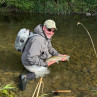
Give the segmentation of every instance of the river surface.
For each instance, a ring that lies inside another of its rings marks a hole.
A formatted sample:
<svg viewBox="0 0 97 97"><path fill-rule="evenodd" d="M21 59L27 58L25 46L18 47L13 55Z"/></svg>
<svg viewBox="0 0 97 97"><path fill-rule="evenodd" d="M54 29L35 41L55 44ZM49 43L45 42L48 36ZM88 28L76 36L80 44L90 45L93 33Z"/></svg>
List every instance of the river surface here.
<svg viewBox="0 0 97 97"><path fill-rule="evenodd" d="M24 73L25 74L28 72L23 66L21 62L21 53L15 50L14 45L17 33L22 28L26 28L31 30L31 31L39 24L43 24L44 21L48 19L52 19L56 22L57 26L57 30L54 35L52 39L52 44L53 46L59 53L64 54L70 55L70 61L68 62L59 62L59 64L56 63L49 67L50 71L50 74L45 76L43 79L44 85L44 94L48 94L48 95L44 97L97 97L97 94L91 90L93 90L97 91L97 59L90 39L86 31L81 25L77 25L77 21L83 23L88 30L93 40L94 45L96 50L97 50L97 16L92 17L88 17L81 15L65 15L67 16L59 15L60 16L52 15L42 15L36 14L32 15L18 14L12 15L14 14L0 14L0 86L4 86L10 83L16 88L14 89L9 91L13 96L14 97L32 97L32 95L39 80L39 78L31 81L27 84L27 89L23 92L19 90L18 86L19 82L19 78L18 77L19 75ZM51 91L55 91L57 90L71 90L71 92L69 93L61 93L57 96L47 93L51 93Z"/></svg>

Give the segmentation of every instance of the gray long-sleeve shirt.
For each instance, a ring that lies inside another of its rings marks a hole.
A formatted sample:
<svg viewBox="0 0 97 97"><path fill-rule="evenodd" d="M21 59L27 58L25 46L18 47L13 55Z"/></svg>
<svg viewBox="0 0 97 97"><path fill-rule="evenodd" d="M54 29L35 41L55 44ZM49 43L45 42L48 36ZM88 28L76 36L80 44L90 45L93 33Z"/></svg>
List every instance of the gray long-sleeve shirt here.
<svg viewBox="0 0 97 97"><path fill-rule="evenodd" d="M51 39L47 39L44 34L42 28L41 24L40 26L39 24L34 30L34 32L37 32L35 33L39 35L35 35L31 37L28 41L26 45L23 54L22 52L22 57L21 57L23 65L27 66L36 65L42 66L46 66L48 64L44 61L47 59L52 56L60 54L52 47L51 43Z"/></svg>

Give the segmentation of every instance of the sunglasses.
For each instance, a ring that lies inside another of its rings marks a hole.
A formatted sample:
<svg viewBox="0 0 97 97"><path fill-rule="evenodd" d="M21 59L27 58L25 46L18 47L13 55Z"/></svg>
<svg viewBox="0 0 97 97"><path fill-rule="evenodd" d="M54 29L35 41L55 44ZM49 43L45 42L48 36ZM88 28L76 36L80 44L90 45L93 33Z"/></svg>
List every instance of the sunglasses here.
<svg viewBox="0 0 97 97"><path fill-rule="evenodd" d="M55 29L53 29L47 28L47 29L50 33L51 31L54 32L55 32Z"/></svg>

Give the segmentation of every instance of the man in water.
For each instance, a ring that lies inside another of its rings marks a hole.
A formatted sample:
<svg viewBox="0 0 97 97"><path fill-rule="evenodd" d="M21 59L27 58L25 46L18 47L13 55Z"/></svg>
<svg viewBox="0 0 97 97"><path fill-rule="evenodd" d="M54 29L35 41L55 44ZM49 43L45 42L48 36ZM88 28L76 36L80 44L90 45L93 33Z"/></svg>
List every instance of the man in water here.
<svg viewBox="0 0 97 97"><path fill-rule="evenodd" d="M20 82L19 87L22 91L26 89L26 83L30 80L37 78L42 77L47 74L49 74L49 71L47 67L57 62L53 61L52 61L48 63L46 61L49 57L53 56L57 56L55 55L60 56L60 55L62 56L66 56L64 55L59 54L52 46L51 43L51 39L57 29L56 26L55 22L53 20L49 19L50 20L46 20L42 26L41 24L37 26L34 30L34 33L35 31L36 35L32 36L28 41L22 54L21 60L22 58L22 63L27 70L31 72L27 74L22 74L19 76L20 80ZM63 61L64 61L67 59L64 57L60 60Z"/></svg>

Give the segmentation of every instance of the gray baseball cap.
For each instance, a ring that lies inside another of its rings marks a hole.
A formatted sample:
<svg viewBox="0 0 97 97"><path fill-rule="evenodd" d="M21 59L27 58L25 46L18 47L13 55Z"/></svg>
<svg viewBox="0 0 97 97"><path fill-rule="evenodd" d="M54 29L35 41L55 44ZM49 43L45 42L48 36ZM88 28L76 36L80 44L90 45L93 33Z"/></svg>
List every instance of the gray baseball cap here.
<svg viewBox="0 0 97 97"><path fill-rule="evenodd" d="M48 28L55 28L57 31L56 24L53 20L49 19L50 20L47 20L44 22L44 26Z"/></svg>

